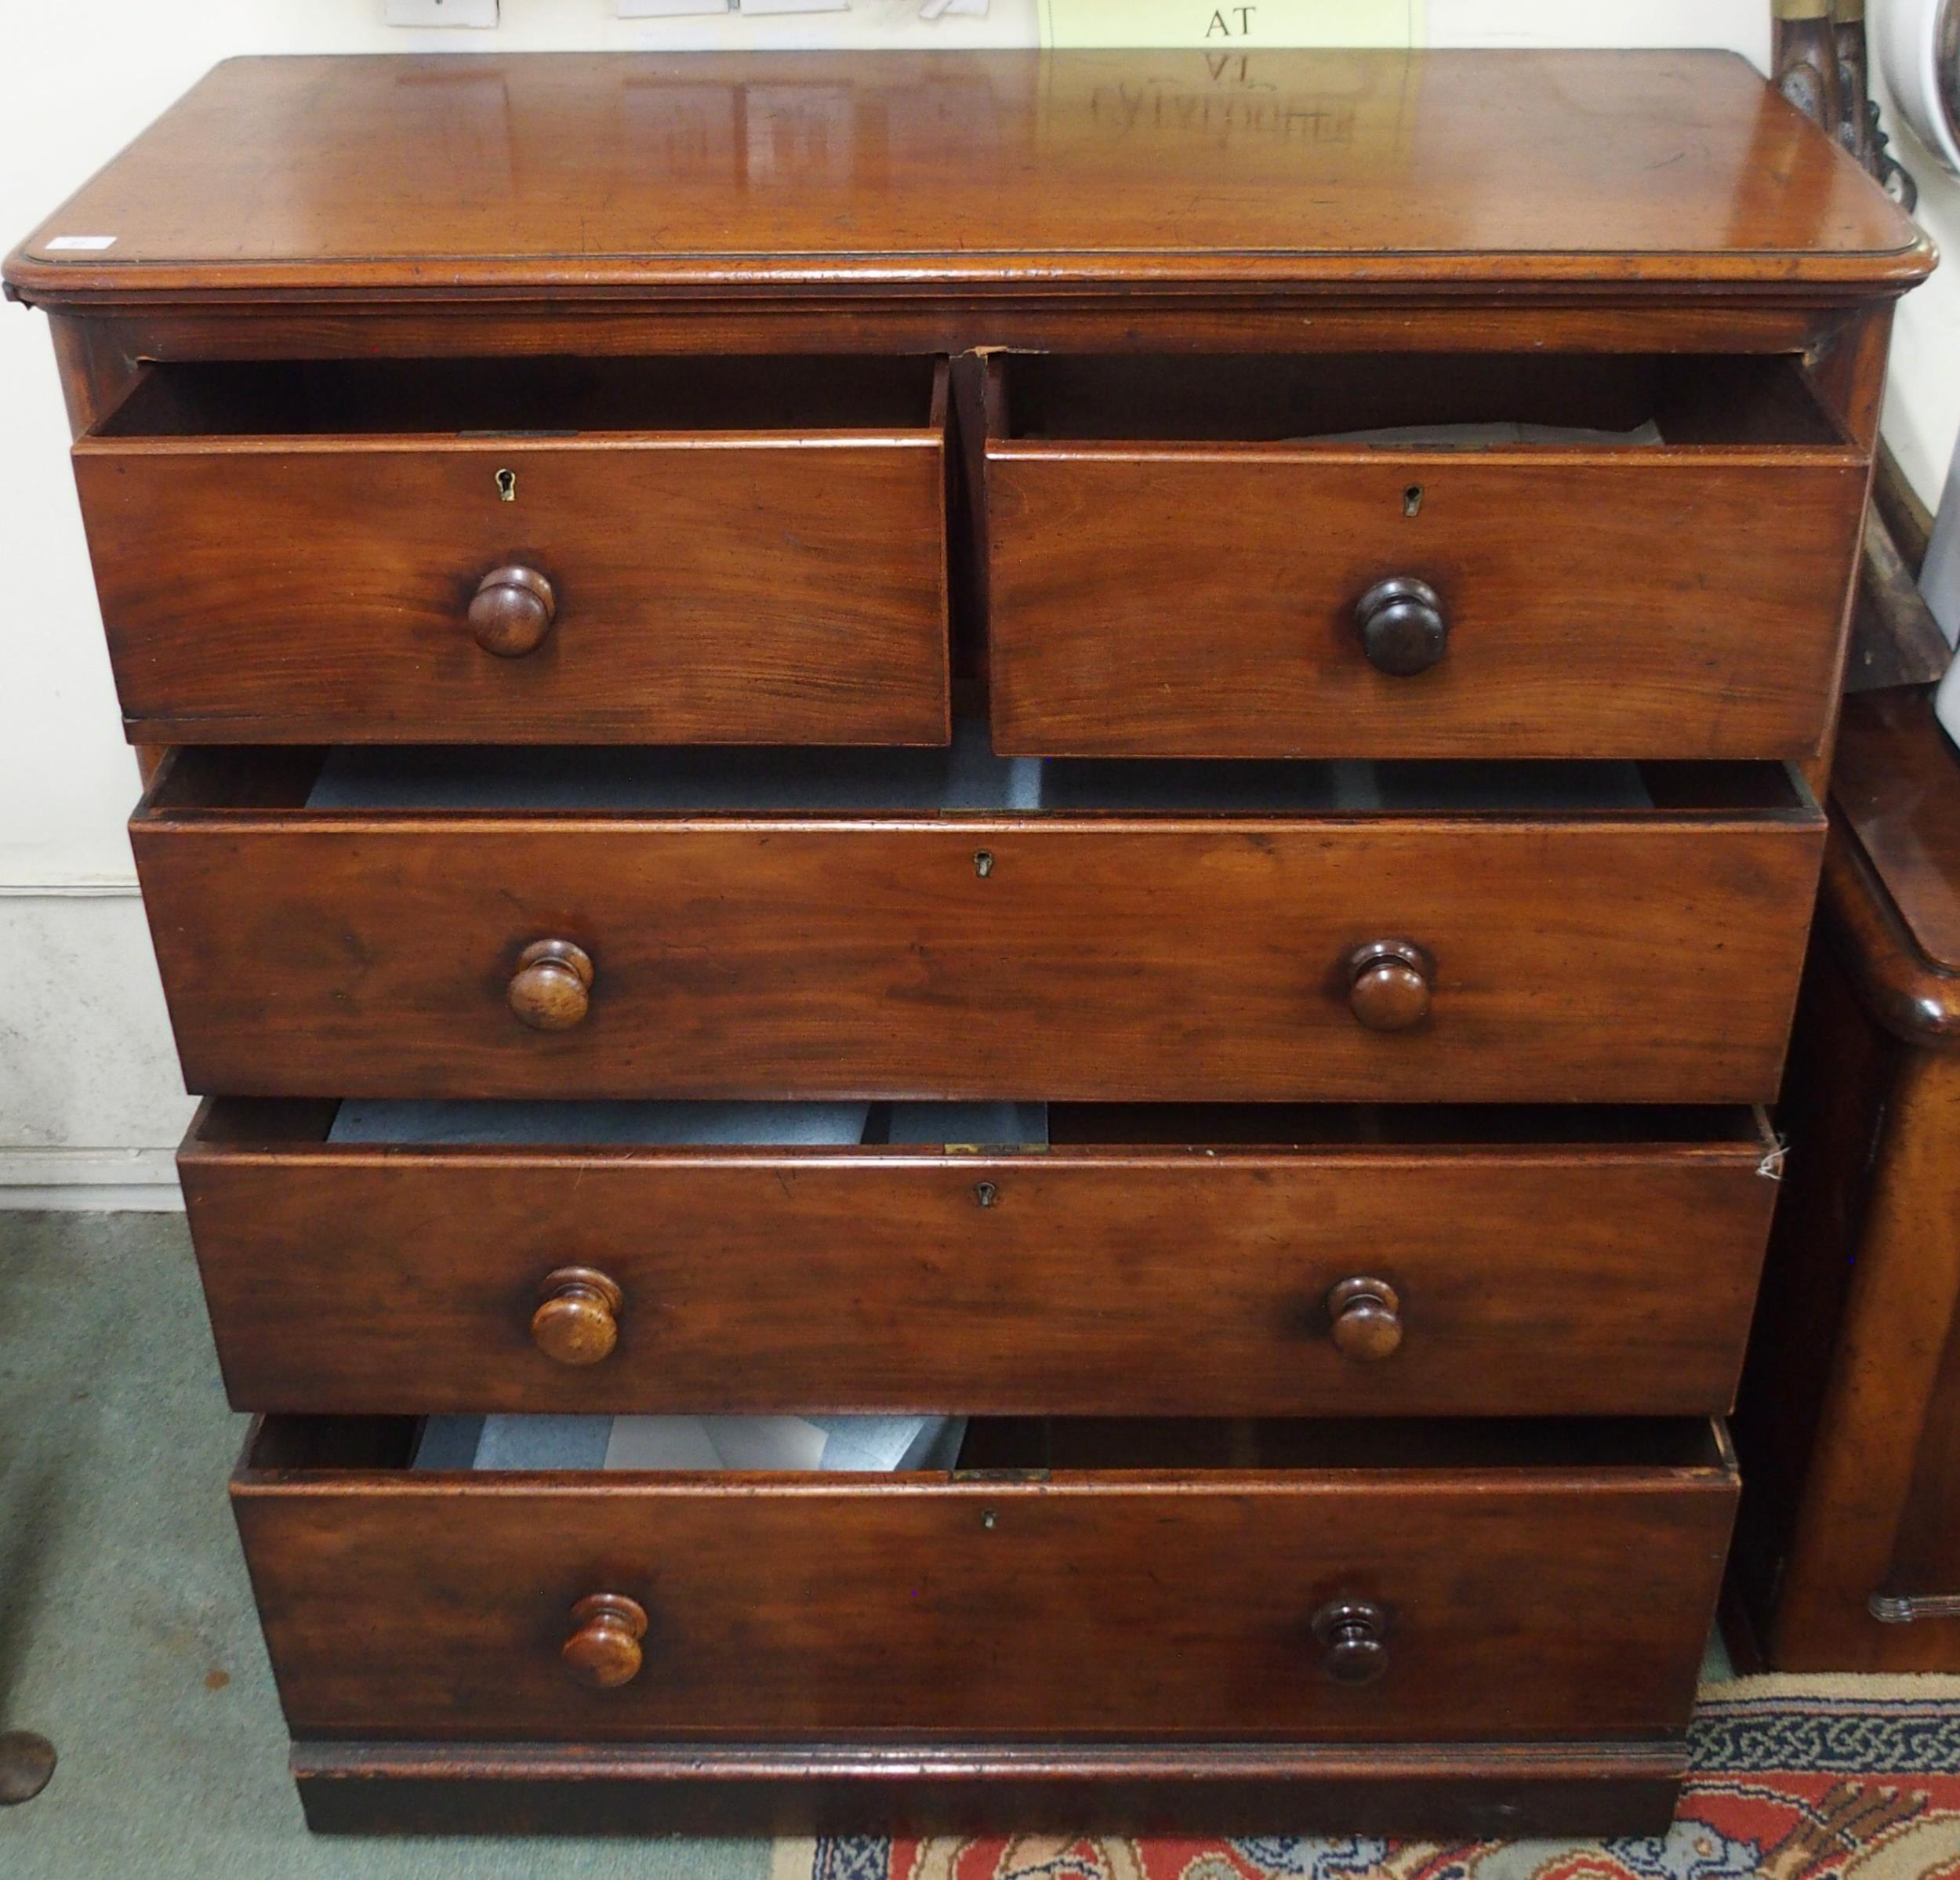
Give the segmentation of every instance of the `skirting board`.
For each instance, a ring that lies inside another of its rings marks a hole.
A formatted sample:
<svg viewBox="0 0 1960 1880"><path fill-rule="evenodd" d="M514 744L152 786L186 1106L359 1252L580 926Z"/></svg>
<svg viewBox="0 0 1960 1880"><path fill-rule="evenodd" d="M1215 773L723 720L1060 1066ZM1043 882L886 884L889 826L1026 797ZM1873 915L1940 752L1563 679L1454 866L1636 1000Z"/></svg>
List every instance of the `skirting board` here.
<svg viewBox="0 0 1960 1880"><path fill-rule="evenodd" d="M753 1744L590 1745L296 1742L292 1765L309 1827L316 1832L406 1834L692 1834L749 1835L1013 1832L1398 1835L1435 1838L1660 1835L1670 1824L1686 1763L1682 1740L1621 1742L1409 1745Z"/></svg>
<svg viewBox="0 0 1960 1880"><path fill-rule="evenodd" d="M174 1149L0 1145L0 1210L57 1210L74 1211L180 1211L183 1205L174 1164Z"/></svg>
<svg viewBox="0 0 1960 1880"><path fill-rule="evenodd" d="M0 880L0 957L9 963L0 1006L0 1209L169 1210L180 1207L173 1162L176 1144L194 1107L181 1083L143 906L130 884L77 877L65 880Z"/></svg>

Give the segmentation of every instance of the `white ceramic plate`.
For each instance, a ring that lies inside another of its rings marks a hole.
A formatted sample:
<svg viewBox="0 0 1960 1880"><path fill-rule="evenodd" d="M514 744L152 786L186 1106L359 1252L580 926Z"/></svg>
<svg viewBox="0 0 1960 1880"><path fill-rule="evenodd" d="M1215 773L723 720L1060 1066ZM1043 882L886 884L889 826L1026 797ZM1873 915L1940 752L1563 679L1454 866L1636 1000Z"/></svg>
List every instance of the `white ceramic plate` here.
<svg viewBox="0 0 1960 1880"><path fill-rule="evenodd" d="M1953 172L1960 170L1960 0L1889 0L1876 14L1879 55L1886 79L1901 111L1922 142Z"/></svg>

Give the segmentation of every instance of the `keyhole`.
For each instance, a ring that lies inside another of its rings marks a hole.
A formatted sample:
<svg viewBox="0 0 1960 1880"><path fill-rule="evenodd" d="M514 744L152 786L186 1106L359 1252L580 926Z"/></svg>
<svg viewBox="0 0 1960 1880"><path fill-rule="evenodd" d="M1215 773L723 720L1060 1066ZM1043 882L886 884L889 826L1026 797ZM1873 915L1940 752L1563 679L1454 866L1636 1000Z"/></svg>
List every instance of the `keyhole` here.
<svg viewBox="0 0 1960 1880"><path fill-rule="evenodd" d="M990 851L982 849L975 853L974 863L976 875L983 879L990 876L994 867L994 856Z"/></svg>
<svg viewBox="0 0 1960 1880"><path fill-rule="evenodd" d="M1425 493L1422 485L1413 485L1407 487L1403 492L1403 512L1406 517L1414 518L1420 514Z"/></svg>
<svg viewBox="0 0 1960 1880"><path fill-rule="evenodd" d="M986 1181L975 1185L975 1193L978 1204L982 1208L990 1208L996 1205L999 1192L995 1184Z"/></svg>
<svg viewBox="0 0 1960 1880"><path fill-rule="evenodd" d="M515 501L516 474L514 471L507 468L500 468L495 473L495 480L499 500L508 503Z"/></svg>

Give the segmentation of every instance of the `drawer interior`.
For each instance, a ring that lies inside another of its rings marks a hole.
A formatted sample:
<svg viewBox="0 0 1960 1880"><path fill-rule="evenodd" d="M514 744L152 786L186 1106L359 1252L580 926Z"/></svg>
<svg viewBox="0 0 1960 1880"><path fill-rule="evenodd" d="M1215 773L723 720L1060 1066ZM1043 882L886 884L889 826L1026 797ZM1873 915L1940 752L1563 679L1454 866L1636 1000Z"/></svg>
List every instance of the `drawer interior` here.
<svg viewBox="0 0 1960 1880"><path fill-rule="evenodd" d="M1559 446L1592 449L1735 445L1843 449L1851 441L1812 390L1795 355L1638 355L1482 353L1230 356L1000 354L993 425L995 437L1029 441L1221 441L1417 450Z"/></svg>
<svg viewBox="0 0 1960 1880"><path fill-rule="evenodd" d="M188 437L527 434L543 437L647 432L779 432L917 430L940 423L939 362L933 357L803 357L274 361L154 365L93 434L107 439Z"/></svg>
<svg viewBox="0 0 1960 1880"><path fill-rule="evenodd" d="M175 752L145 800L145 811L260 808L323 812L581 812L680 816L753 814L933 816L999 813L1127 815L1532 815L1773 813L1814 818L1815 805L1801 778L1781 763L1648 763L1549 760L1497 761L1002 758L992 753L984 727L965 721L946 748L339 746L328 751L185 746Z"/></svg>
<svg viewBox="0 0 1960 1880"><path fill-rule="evenodd" d="M1722 1426L1695 1418L1559 1419L1258 1419L972 1417L952 1474L1052 1479L1134 1473L1200 1476L1334 1471L1399 1472L1465 1471L1684 1473L1725 1478L1733 1472L1733 1454ZM413 1417L343 1417L280 1415L262 1418L249 1436L239 1478L354 1473L408 1477L425 1419ZM570 1486L631 1480L633 1472L592 1471L551 1475ZM948 1472L924 1469L898 1479L944 1483ZM423 1482L441 1472L415 1471Z"/></svg>
<svg viewBox="0 0 1960 1880"><path fill-rule="evenodd" d="M339 1144L395 1142L426 1145L609 1145L681 1148L739 1147L834 1147L967 1145L1045 1145L1048 1141L1047 1106L1040 1103L676 1102L424 1102L352 1100L341 1103L324 1140Z"/></svg>
<svg viewBox="0 0 1960 1880"><path fill-rule="evenodd" d="M202 1105L187 1138L188 1145L272 1149L310 1146L488 1149L535 1146L713 1151L941 1149L1050 1152L1127 1149L1212 1156L1221 1151L1441 1147L1702 1146L1767 1156L1777 1147L1762 1112L1742 1105L1169 1105L1014 1102L801 1102L328 1100L220 1097Z"/></svg>

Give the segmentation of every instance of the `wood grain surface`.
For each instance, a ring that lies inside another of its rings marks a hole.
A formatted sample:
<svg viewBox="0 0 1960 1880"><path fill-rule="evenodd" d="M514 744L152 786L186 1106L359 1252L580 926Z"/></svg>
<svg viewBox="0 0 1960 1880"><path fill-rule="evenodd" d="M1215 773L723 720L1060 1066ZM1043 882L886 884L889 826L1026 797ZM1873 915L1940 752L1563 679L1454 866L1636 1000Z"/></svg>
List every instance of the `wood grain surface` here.
<svg viewBox="0 0 1960 1880"><path fill-rule="evenodd" d="M1086 1834L1401 1835L1441 1840L1523 1835L1664 1835L1687 1761L1681 1738L1599 1742L1428 1744L1094 1745L934 1743L716 1745L298 1742L292 1763L308 1826L314 1833L839 1835Z"/></svg>
<svg viewBox="0 0 1960 1880"><path fill-rule="evenodd" d="M953 816L908 820L405 814L172 808L192 773L180 768L132 821L132 841L187 1085L197 1092L331 1096L989 1097L1029 1099L1757 1102L1774 1095L1818 866L1822 818L1805 809L1533 817L1170 818ZM1412 1030L1368 1031L1350 1009L1347 964L1356 948L1392 933L1434 957L1432 1011ZM523 949L546 937L574 942L595 962L590 1016L573 1031L538 1033L514 1020L506 988Z"/></svg>
<svg viewBox="0 0 1960 1880"><path fill-rule="evenodd" d="M918 288L1037 278L1050 288L1123 282L1152 291L1205 285L1608 282L1900 291L1930 266L1930 245L1861 172L1739 58L1713 53L1266 51L958 54L557 55L237 60L223 64L31 237L6 263L13 291L34 297L347 292L449 299L481 290ZM96 252L50 249L52 238L109 234L114 245Z"/></svg>
<svg viewBox="0 0 1960 1880"><path fill-rule="evenodd" d="M1726 1410L1739 1366L1775 1185L1760 1171L1770 1146L1745 1112L1704 1141L1515 1140L1287 1149L1236 1144L1057 1145L1043 1152L434 1148L255 1138L252 1103L216 1103L187 1138L179 1163L220 1359L234 1406L265 1411L892 1411L1236 1414L1675 1414ZM541 1350L532 1322L550 1278L582 1267L598 1272L621 1295L602 1359L568 1366ZM1397 1294L1401 1342L1379 1362L1357 1363L1335 1347L1328 1295L1353 1275L1381 1276Z"/></svg>
<svg viewBox="0 0 1960 1880"><path fill-rule="evenodd" d="M1044 754L1248 757L1798 757L1816 749L1827 728L1867 473L1854 451L1805 463L1801 454L1679 451L1445 455L1405 452L1022 443L990 444L987 470L993 723L1003 751ZM1409 678L1384 675L1364 657L1355 608L1374 583L1412 575L1437 590L1448 625L1448 651L1434 668Z"/></svg>
<svg viewBox="0 0 1960 1880"><path fill-rule="evenodd" d="M1163 1446L1245 1457L1240 1468L1058 1468L1045 1479L606 1475L490 1477L285 1464L275 1425L233 1481L234 1501L283 1703L296 1736L609 1740L818 1737L845 1732L1352 1741L1653 1734L1686 1726L1733 1503L1733 1474L1719 1462L1316 1468L1259 1466L1287 1439L1084 1437L1087 1453L1141 1460ZM631 1597L649 1614L641 1673L618 1689L593 1692L568 1679L559 1660L572 1607L600 1591ZM1358 1688L1330 1679L1308 1622L1326 1601L1348 1596L1376 1600L1388 1613L1386 1675Z"/></svg>
<svg viewBox="0 0 1960 1880"><path fill-rule="evenodd" d="M1878 902L1921 956L1919 996L1930 1009L1943 1004L1960 1007L1960 752L1943 731L1926 692L1910 688L1881 692L1846 704L1831 798L1882 889L1876 895L1847 892L1840 898L1849 904Z"/></svg>
<svg viewBox="0 0 1960 1880"><path fill-rule="evenodd" d="M76 445L74 466L120 698L133 736L151 742L582 742L944 743L949 730L943 432L931 426L924 378L913 430L539 437L96 435ZM549 636L523 657L493 657L472 636L469 608L481 577L509 563L547 576L557 605Z"/></svg>

